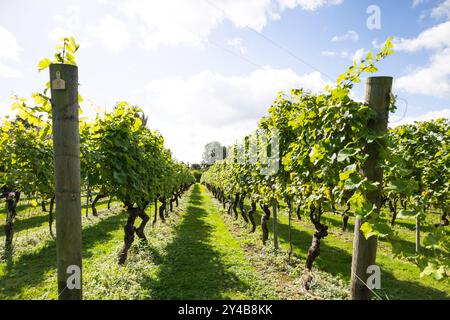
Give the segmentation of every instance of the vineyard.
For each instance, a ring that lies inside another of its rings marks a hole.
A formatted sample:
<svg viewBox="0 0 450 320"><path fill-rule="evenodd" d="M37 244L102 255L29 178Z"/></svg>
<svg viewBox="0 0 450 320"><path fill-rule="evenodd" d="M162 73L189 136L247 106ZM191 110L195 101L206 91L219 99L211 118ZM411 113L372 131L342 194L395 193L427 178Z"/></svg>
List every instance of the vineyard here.
<svg viewBox="0 0 450 320"><path fill-rule="evenodd" d="M450 299L450 122L446 118L388 128L388 118L396 109L396 96L391 92L393 79L389 77L367 77L365 103L351 99L352 89L365 76L377 72L377 65L394 52L390 38L378 53L369 53L359 64L355 62L333 85L316 94L300 88L279 94L258 125L258 129L231 146L216 151L221 157L194 170L174 157L158 131L149 129L147 115L141 108L123 101L92 119L82 117L83 98L78 92L78 70L76 56L79 46L73 37L61 39L53 59L45 58L38 63L38 71L50 73L50 80L41 92L32 93L31 98L12 97L11 110L17 115L0 118L0 197L5 206L0 211L1 224L0 299L369 299Z"/></svg>

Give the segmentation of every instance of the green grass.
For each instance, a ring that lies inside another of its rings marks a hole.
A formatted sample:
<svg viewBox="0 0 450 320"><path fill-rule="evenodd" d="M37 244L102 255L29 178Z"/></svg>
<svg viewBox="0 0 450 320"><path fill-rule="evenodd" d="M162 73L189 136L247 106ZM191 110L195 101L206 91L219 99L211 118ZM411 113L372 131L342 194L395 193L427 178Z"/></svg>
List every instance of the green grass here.
<svg viewBox="0 0 450 320"><path fill-rule="evenodd" d="M125 266L117 266L117 256L123 241L123 226L126 216L117 205L112 211L104 210L107 201L102 202L99 207L100 218L83 218L83 293L85 299L264 299L277 298L272 289L265 286L247 259L244 252L228 230L206 194L199 185L195 185L180 202L180 206L165 223L160 222L153 228L149 223L145 231L149 240L147 245L137 242L131 248L128 260ZM0 299L56 299L55 241L48 234L47 215L36 208L34 212L25 205L19 212L19 218L15 225L16 229L13 259L0 263ZM148 213L153 213L153 208L149 208ZM4 234L0 238L3 245Z"/></svg>
<svg viewBox="0 0 450 320"><path fill-rule="evenodd" d="M260 241L261 233L259 226L255 235L247 233L249 226L244 226L242 220L235 221L224 213L219 204L211 198L202 185L196 184L182 198L179 206L163 224L160 220L153 228L150 221L145 230L149 244L143 244L136 240L130 251L127 263L123 266L117 266L117 257L123 242L123 226L127 217L119 203L113 203L111 211L106 209L107 198L99 203L99 217L83 217L83 294L85 299L245 299L308 298L299 292L298 278L301 273L313 231L312 225L307 221L292 221L292 236L295 258L291 267L286 264L286 252L288 248L288 218L285 210L281 210L278 221L280 252L275 257L270 237L268 247L263 248ZM48 214L22 201L15 226L14 254L12 259L0 262L0 299L57 299L55 243L48 231ZM352 243L352 232L340 231L341 218L327 213L323 219L330 227L330 235L322 241L320 257L316 261L314 267L318 282L310 291L316 296L331 299L348 298ZM443 281L439 282L431 278L420 278L418 268L406 259L393 256L389 242L380 242L377 261L382 270L382 289L379 293L383 298L398 299L450 299L450 283ZM403 240L400 244L404 252L414 252L414 225L407 221L399 221L396 229ZM4 209L0 213L0 247L4 242ZM353 221L349 220L349 230L353 229ZM153 215L153 208L149 208L147 213ZM259 211L256 219L259 225L260 217Z"/></svg>
<svg viewBox="0 0 450 320"><path fill-rule="evenodd" d="M380 267L382 272L381 278L382 286L378 293L382 299L450 299L450 280L438 281L431 277L420 277L420 272L417 266L408 260L393 254L391 244L381 241L378 246L377 263ZM341 231L341 216L326 213L322 219L329 226L329 235L321 241L321 252L319 258L314 262L314 267L328 274L341 279L348 284L350 280L352 253L353 230L354 226L352 217L349 221L348 231ZM294 252L295 256L299 258L303 265L314 233L314 228L307 216L302 216L303 221L297 221L296 216L292 221L292 229L291 233ZM399 235L398 245L400 245L402 253L413 254L415 249L414 238L414 227L410 221L400 221L395 228ZM287 252L289 247L288 234L288 215L286 210L282 208L278 214L278 221L279 243L282 251ZM247 236L244 242L261 243L260 221L261 213L259 209L255 217L258 227L255 235ZM273 215L268 223L270 232L269 243L273 241L272 227L273 223ZM239 226L244 227L243 222L238 222ZM323 292L319 292L320 296L324 296Z"/></svg>

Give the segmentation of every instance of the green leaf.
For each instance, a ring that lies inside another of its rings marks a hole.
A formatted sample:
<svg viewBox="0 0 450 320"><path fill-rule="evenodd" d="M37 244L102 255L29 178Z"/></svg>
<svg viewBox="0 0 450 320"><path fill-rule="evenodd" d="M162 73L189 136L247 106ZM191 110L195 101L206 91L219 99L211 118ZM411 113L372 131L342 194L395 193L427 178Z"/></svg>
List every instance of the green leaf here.
<svg viewBox="0 0 450 320"><path fill-rule="evenodd" d="M360 151L360 149L354 148L345 148L339 152L337 157L337 161L340 162L346 161L346 160L355 155Z"/></svg>
<svg viewBox="0 0 450 320"><path fill-rule="evenodd" d="M52 62L50 59L46 58L45 58L40 61L39 60L38 66L37 64L38 70L39 72L48 68Z"/></svg>
<svg viewBox="0 0 450 320"><path fill-rule="evenodd" d="M369 222L365 222L361 225L360 230L363 234L366 239L368 239L371 237L376 235L376 233L373 228L371 224Z"/></svg>

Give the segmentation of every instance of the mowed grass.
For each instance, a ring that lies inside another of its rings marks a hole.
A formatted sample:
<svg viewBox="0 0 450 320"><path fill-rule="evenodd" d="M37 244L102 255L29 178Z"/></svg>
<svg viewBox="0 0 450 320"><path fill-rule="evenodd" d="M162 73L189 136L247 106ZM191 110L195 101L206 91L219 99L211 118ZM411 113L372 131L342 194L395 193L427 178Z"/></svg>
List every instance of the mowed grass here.
<svg viewBox="0 0 450 320"><path fill-rule="evenodd" d="M126 218L126 214L118 203L113 203L112 211L105 209L107 200L102 201L99 206L99 217L83 218L83 294L85 299L272 299L277 298L272 289L264 285L255 270L247 259L237 240L229 232L211 201L200 185L195 185L182 199L179 206L163 224L160 220L154 228L149 222L145 230L149 243L145 244L136 241L130 251L129 257L125 266L117 266L117 256L123 242L123 228ZM22 202L15 225L14 255L12 259L0 262L0 299L57 299L55 242L49 235L47 219L49 214ZM4 231L0 236L0 245L4 244ZM153 208L149 208L147 213L153 215ZM4 211L0 217L4 222Z"/></svg>
<svg viewBox="0 0 450 320"><path fill-rule="evenodd" d="M280 288L275 273L272 281L267 281L267 272L273 269L273 262L284 264L285 254L288 249L288 216L284 207L278 214L278 223L280 251L277 257L272 255L272 229L266 252L268 259L261 259L255 264L252 258L261 255L260 210L255 217L258 225L256 234L248 234L248 227L243 224L241 219L235 222L224 214L220 204L213 200L202 185L196 184L181 199L180 204L165 222L158 221L154 227L149 223L145 230L149 243L145 244L135 241L125 266L117 266L117 256L123 244L123 227L127 216L119 203L112 203L112 210L107 210L107 198L99 203L99 217L83 217L83 293L85 299L277 299ZM12 259L0 261L0 299L57 299L55 243L48 232L48 214L24 201L20 205L15 227L14 254ZM321 242L321 254L314 264L320 283L310 290L317 296L335 299L345 298L350 276L353 231L353 219L349 221L349 231L340 231L341 217L325 213L324 220L329 226L330 234ZM448 280L437 281L430 277L420 278L418 269L412 262L393 254L390 243L380 241L377 259L382 271L382 289L377 292L382 299L450 299L450 284ZM290 280L296 288L314 229L307 217L303 216L303 221L292 220L292 240L296 258ZM398 221L399 245L406 254L414 252L414 222ZM5 212L0 209L0 246L3 247ZM154 208L150 207L147 212L153 219ZM272 216L269 223L270 230L273 223ZM248 251L249 247L253 248L253 254ZM236 234L236 228L242 231Z"/></svg>
<svg viewBox="0 0 450 320"><path fill-rule="evenodd" d="M396 242L396 247L401 249L402 255L394 255L391 243L379 240L377 255L377 264L381 269L381 290L376 291L380 299L450 299L450 283L448 279L438 281L431 277L420 277L420 269L405 257L414 254L415 249L414 222L400 219L394 229L399 233ZM346 282L350 282L353 239L354 219L350 218L348 225L348 231L341 231L342 218L336 214L324 213L323 220L329 227L329 235L321 241L321 248L320 255L314 263L314 267ZM294 255L304 263L315 230L308 216L302 215L302 221L298 221L294 213L291 222L291 236ZM280 249L285 253L289 250L289 223L287 209L282 207L278 214L278 233ZM261 234L260 222L262 213L259 208L254 218L258 226L256 233L245 238L246 243L260 244ZM273 212L268 223L270 234L268 242L272 247L273 237ZM251 226L245 226L239 216L240 222L236 222L243 228L247 229ZM324 292L315 292L320 296L325 296ZM246 210L251 209L246 204ZM430 227L422 231L429 231Z"/></svg>

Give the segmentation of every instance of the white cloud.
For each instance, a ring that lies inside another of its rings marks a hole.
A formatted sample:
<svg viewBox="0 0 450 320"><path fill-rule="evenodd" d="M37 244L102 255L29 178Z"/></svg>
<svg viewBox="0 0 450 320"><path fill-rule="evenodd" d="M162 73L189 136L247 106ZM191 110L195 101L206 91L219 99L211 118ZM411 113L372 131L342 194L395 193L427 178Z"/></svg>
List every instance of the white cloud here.
<svg viewBox="0 0 450 320"><path fill-rule="evenodd" d="M281 8L294 8L298 6L305 10L309 10L312 11L317 9L323 6L330 5L338 5L344 2L342 1L344 0L278 0L280 4Z"/></svg>
<svg viewBox="0 0 450 320"><path fill-rule="evenodd" d="M171 45L184 44L194 46L202 45L208 38L213 28L226 19L231 20L234 25L238 27L250 27L260 31L267 22L270 9L270 0L248 1L242 1L234 0L225 2L188 0L179 1L175 0L158 1L132 0L119 4L123 11L130 19L136 21L140 36L142 37L144 47L154 49L162 45Z"/></svg>
<svg viewBox="0 0 450 320"><path fill-rule="evenodd" d="M349 41L355 42L359 40L359 36L357 32L353 30L350 30L345 33L346 34L341 35L337 35L332 38L333 43L334 42Z"/></svg>
<svg viewBox="0 0 450 320"><path fill-rule="evenodd" d="M407 117L399 118L401 117L395 115L391 117L390 124L388 124L392 127L399 126L397 125L411 124L415 122L422 121L428 121L437 119L441 118L445 118L450 119L450 110L448 107L447 109L443 109L438 111L432 111L418 116L412 117Z"/></svg>
<svg viewBox="0 0 450 320"><path fill-rule="evenodd" d="M237 37L230 39L227 41L227 45L238 49L242 55L246 55L247 51L247 48L243 45L243 41L241 38Z"/></svg>
<svg viewBox="0 0 450 320"><path fill-rule="evenodd" d="M60 27L56 27L50 31L49 34L49 38L54 41L56 41L64 37L76 36L76 33L75 33L70 30Z"/></svg>
<svg viewBox="0 0 450 320"><path fill-rule="evenodd" d="M4 117L4 116L9 114L10 113L10 109L8 105L6 103L2 102L0 102L0 117Z"/></svg>
<svg viewBox="0 0 450 320"><path fill-rule="evenodd" d="M321 55L328 57L334 57L338 56L343 59L348 59L348 60L360 62L363 58L364 59L368 52L368 51L363 48L359 48L361 49L358 49L354 52L350 52L346 50L340 51L342 52L328 51L323 51L322 50Z"/></svg>
<svg viewBox="0 0 450 320"><path fill-rule="evenodd" d="M419 34L416 38L409 39L399 38L394 39L394 49L398 51L403 51L414 52L419 50L424 49L432 50L445 48L450 46L450 21L442 23L428 29Z"/></svg>
<svg viewBox="0 0 450 320"><path fill-rule="evenodd" d="M450 30L450 20L428 29L419 34L416 38L408 39L396 39L395 44L395 49L399 51L414 52L421 50L428 50L432 52L428 63L424 66L415 68L406 75L399 78L396 82L396 87L400 90L410 93L415 94L429 95L442 98L450 98Z"/></svg>
<svg viewBox="0 0 450 320"><path fill-rule="evenodd" d="M23 50L19 45L17 41L15 36L5 28L1 26L0 27L0 59L9 59L17 61L19 60L19 55Z"/></svg>
<svg viewBox="0 0 450 320"><path fill-rule="evenodd" d="M7 60L19 61L19 56L23 49L19 45L14 35L4 27L0 26L0 76L7 78L19 78L23 76L23 73L19 70L7 65L2 61Z"/></svg>
<svg viewBox="0 0 450 320"><path fill-rule="evenodd" d="M8 66L3 63L0 60L0 76L7 78L19 78L23 77L23 75L22 71L19 70Z"/></svg>
<svg viewBox="0 0 450 320"><path fill-rule="evenodd" d="M450 18L450 0L444 0L436 7L432 9L431 13L431 17L438 19L437 18L445 17Z"/></svg>
<svg viewBox="0 0 450 320"><path fill-rule="evenodd" d="M432 55L430 62L427 66L417 68L407 75L399 78L396 81L396 87L400 90L410 93L417 94L430 95L442 98L450 98L450 83L449 79L450 71L450 48L446 48L446 49Z"/></svg>
<svg viewBox="0 0 450 320"><path fill-rule="evenodd" d="M353 61L357 61L358 63L363 60L368 53L364 48L360 48L353 53L352 58Z"/></svg>
<svg viewBox="0 0 450 320"><path fill-rule="evenodd" d="M55 41L63 37L72 36L77 36L77 33L81 30L82 26L81 19L81 11L78 6L70 5L65 9L64 13L59 13L54 15L53 19L58 25L52 29L49 33L49 38Z"/></svg>
<svg viewBox="0 0 450 320"><path fill-rule="evenodd" d="M179 45L200 46L204 44L215 27L226 20L230 21L235 27L240 28L248 27L260 31L265 27L269 20L278 20L283 10L292 9L298 7L304 10L315 10L323 6L340 4L344 0L212 0L201 1L195 0L167 0L163 1L133 0L126 1L110 0L103 3L116 6L127 16L137 29L138 35L141 39L141 44L148 49L155 49L164 45Z"/></svg>
<svg viewBox="0 0 450 320"><path fill-rule="evenodd" d="M276 96L276 91L287 91L293 88L302 87L316 92L322 90L327 84L318 72L298 76L292 69L277 69L265 68L257 70L246 76L233 76L229 77L209 71L204 71L186 79L178 78L172 78L152 81L146 86L147 96L146 105L142 106L151 116L149 121L151 126L155 124L162 133L166 139L167 146L177 151L176 156L182 160L197 161L202 152L197 148L213 140L218 140L224 143L230 143L255 129L257 122L266 112L271 103Z"/></svg>
<svg viewBox="0 0 450 320"><path fill-rule="evenodd" d="M424 0L413 0L412 7L414 8L418 6L424 2Z"/></svg>
<svg viewBox="0 0 450 320"><path fill-rule="evenodd" d="M101 39L104 45L108 48L113 51L119 51L127 48L130 42L130 34L125 23L113 17L109 14L106 14L101 20L99 24L95 26L88 26L88 31L89 29L91 35L96 38Z"/></svg>
<svg viewBox="0 0 450 320"><path fill-rule="evenodd" d="M339 53L332 51L323 51L322 50L321 55L329 57L335 56Z"/></svg>

